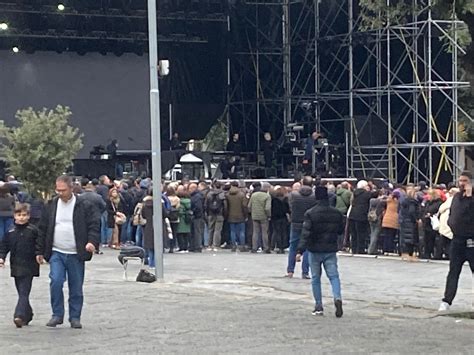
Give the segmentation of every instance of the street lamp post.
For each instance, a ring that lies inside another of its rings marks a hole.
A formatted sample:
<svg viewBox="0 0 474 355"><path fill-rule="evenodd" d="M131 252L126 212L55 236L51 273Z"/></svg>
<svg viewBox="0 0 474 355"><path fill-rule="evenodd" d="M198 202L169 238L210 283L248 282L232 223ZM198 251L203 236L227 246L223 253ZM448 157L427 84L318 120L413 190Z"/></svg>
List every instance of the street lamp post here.
<svg viewBox="0 0 474 355"><path fill-rule="evenodd" d="M156 279L163 279L164 274L163 265L163 230L161 192L161 146L160 123L160 100L158 78L158 52L157 29L157 19L156 0L148 0L148 23L149 37L148 35L149 49L150 83L150 107L151 129L151 150L153 189L153 215L154 237L154 245L156 268Z"/></svg>

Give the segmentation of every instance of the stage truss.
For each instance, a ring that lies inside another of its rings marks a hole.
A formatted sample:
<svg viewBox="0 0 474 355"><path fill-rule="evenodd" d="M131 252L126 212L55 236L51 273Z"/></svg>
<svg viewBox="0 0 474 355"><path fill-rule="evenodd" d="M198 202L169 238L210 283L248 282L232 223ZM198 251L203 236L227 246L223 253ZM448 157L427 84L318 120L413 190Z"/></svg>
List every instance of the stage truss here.
<svg viewBox="0 0 474 355"><path fill-rule="evenodd" d="M463 167L462 150L473 143L459 143L458 126L461 117L473 119L459 104L459 94L470 86L460 75L458 57L465 52L457 43L458 32L465 24L456 18L454 8L448 19L437 19L432 9L432 0L412 0L413 16L396 19L391 13L399 2L387 0L386 7L375 16L380 26L368 30L363 28L363 20L366 15L355 0L334 0L298 1L282 0L278 1L245 1L238 7L230 8L229 29L233 42L228 61L229 76L228 81L229 123L232 130L245 133L246 144L256 149L259 145L263 132L270 131L282 139L288 132L290 123L304 123L307 134L315 128L325 132L333 142L346 144L346 175L361 178L384 178L403 183L426 181L431 184L456 178Z"/></svg>

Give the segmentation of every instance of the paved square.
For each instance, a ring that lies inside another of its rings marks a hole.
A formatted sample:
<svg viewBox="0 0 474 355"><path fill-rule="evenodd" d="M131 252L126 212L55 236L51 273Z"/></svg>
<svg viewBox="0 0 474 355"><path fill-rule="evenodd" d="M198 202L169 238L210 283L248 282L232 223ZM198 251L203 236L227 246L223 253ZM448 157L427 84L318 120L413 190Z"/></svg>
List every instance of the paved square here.
<svg viewBox="0 0 474 355"><path fill-rule="evenodd" d="M97 256L86 266L85 302L82 321L84 330L72 330L67 323L55 329L50 329L44 326L50 316L48 266L42 267L42 276L34 281L31 300L36 315L31 325L18 330L13 326L12 315L17 295L8 268L0 270L0 354L33 353L37 354L94 353L106 354L127 353L296 353L337 352L427 353L431 352L472 353L474 326L473 320L437 316L436 310L442 297L445 279L448 269L447 263L407 263L396 260L343 256L339 257L345 315L340 319L335 319L328 280L323 276L323 293L325 297L325 317L315 317L310 314L313 306L309 280L301 280L299 265L293 280L284 279L286 255L271 255L222 252L197 254L177 254L165 256L166 278L164 283L143 284L132 281L138 269L137 263L129 266L130 282L123 281L121 266L116 259L117 251L106 250L104 255ZM472 306L472 278L469 268L465 266L460 281L460 288L452 310L470 310Z"/></svg>

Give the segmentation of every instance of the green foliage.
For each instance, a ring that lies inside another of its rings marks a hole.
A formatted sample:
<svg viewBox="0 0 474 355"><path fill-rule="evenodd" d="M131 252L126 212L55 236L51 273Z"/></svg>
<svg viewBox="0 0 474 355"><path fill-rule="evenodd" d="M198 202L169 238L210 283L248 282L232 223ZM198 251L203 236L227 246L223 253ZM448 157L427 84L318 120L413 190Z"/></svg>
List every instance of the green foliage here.
<svg viewBox="0 0 474 355"><path fill-rule="evenodd" d="M218 118L216 122L210 129L203 141L203 151L221 151L225 150L228 138L228 130L227 126L225 122L225 118L226 112L224 112L222 116Z"/></svg>
<svg viewBox="0 0 474 355"><path fill-rule="evenodd" d="M407 22L408 17L413 11L413 7L410 0L408 3L402 0L398 1L392 1L390 6L387 7L386 0L359 0L359 6L361 10L360 17L361 17L360 28L363 31L380 29L386 26L388 21L393 24L402 24Z"/></svg>
<svg viewBox="0 0 474 355"><path fill-rule="evenodd" d="M74 157L82 147L82 136L77 129L67 124L72 114L68 107L58 106L53 110L43 109L39 111L35 111L31 108L20 110L16 113L16 117L19 121L18 127L8 128L1 123L0 132L4 142L2 149L10 172L21 178L29 192L39 194L44 197L48 197L54 190L54 185L56 177L62 174L71 164Z"/></svg>

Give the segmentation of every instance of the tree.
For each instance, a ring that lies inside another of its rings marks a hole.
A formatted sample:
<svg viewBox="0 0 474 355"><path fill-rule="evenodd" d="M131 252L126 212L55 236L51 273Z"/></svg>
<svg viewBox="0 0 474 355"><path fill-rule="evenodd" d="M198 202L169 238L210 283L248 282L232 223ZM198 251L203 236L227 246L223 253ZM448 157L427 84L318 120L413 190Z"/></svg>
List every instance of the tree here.
<svg viewBox="0 0 474 355"><path fill-rule="evenodd" d="M8 169L12 174L20 177L29 192L47 198L52 194L56 177L64 173L71 164L74 157L82 147L82 136L77 129L68 124L72 114L69 108L58 105L54 110L43 109L39 111L35 111L31 108L20 110L15 114L19 122L18 127L7 128L1 121L0 128L3 143L1 148L7 163Z"/></svg>

